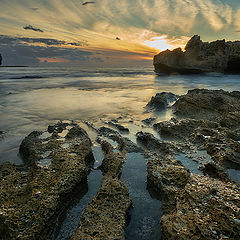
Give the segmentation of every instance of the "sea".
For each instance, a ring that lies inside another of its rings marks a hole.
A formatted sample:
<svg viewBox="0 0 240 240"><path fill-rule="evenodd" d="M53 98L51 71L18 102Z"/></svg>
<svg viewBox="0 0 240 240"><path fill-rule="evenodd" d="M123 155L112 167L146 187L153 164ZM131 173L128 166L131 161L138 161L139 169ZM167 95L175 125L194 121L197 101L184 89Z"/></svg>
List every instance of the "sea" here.
<svg viewBox="0 0 240 240"><path fill-rule="evenodd" d="M104 119L111 119L119 117L129 119L134 119L140 121L150 116L145 111L144 107L147 103L156 93L166 91L172 92L179 95L184 94L190 89L198 88L219 89L223 89L229 91L240 90L240 75L226 75L215 73L211 73L203 75L157 75L152 67L120 68L84 68L78 67L0 67L0 131L5 132L0 141L0 164L7 161L16 164L23 164L18 152L19 146L22 140L31 132L35 130L41 131L46 130L47 126L61 120L87 121L94 122ZM164 120L171 116L161 116Z"/></svg>

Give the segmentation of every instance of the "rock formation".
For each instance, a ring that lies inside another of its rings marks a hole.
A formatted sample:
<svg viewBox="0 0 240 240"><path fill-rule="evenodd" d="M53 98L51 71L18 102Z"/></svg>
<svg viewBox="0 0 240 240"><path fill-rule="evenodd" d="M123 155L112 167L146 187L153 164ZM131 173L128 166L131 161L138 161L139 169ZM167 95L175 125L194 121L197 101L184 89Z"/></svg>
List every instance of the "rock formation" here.
<svg viewBox="0 0 240 240"><path fill-rule="evenodd" d="M128 189L124 183L118 179L121 175L122 167L126 159L126 151L115 152L111 145L107 141L101 141L101 146L105 155L101 167L100 167L104 175L101 182L101 185L96 196L88 205L81 217L78 228L72 236L71 240L85 239L94 240L106 239L107 240L114 239L125 240L125 229L127 222L129 211L132 205Z"/></svg>
<svg viewBox="0 0 240 240"><path fill-rule="evenodd" d="M160 122L153 125L160 135L161 140L155 139L150 134L137 133L137 140L142 142L147 150L156 153L150 155L147 165L147 178L148 186L162 194L163 201L163 215L161 219L162 231L165 239L180 239L184 240L191 239L239 239L240 225L240 217L239 212L240 202L239 187L238 180L234 180L229 174L229 169L239 169L240 163L240 125L239 92L235 91L231 92L220 90L195 89L190 91L185 95L181 96L172 107L175 112L175 117L168 121ZM178 152L187 153L191 153L186 161L193 161L198 163L202 173L193 173L190 168L177 158ZM209 157L201 157L197 154L205 150ZM167 147L163 148L164 143Z"/></svg>
<svg viewBox="0 0 240 240"><path fill-rule="evenodd" d="M190 74L208 72L235 73L240 73L240 41L230 42L232 41L219 40L212 42L202 42L199 35L194 35L188 42L185 47L185 52L180 48L175 49L171 51L167 50L159 53L159 54L154 56L154 62L155 72L160 73L165 73L169 74L173 73L186 74Z"/></svg>
<svg viewBox="0 0 240 240"><path fill-rule="evenodd" d="M25 162L25 166L19 167L9 163L5 163L0 166L0 238L4 240L7 239L17 239L21 240L30 239L51 239L51 233L55 224L55 220L69 197L75 190L79 191L87 187L87 177L94 160L93 154L91 148L91 142L85 131L77 125L64 126L60 123L52 127L53 133L35 131L28 135L23 141L20 147L20 153ZM65 137L60 137L61 132L57 130L60 124L66 133Z"/></svg>
<svg viewBox="0 0 240 240"><path fill-rule="evenodd" d="M96 196L88 205L81 217L78 228L74 234L72 235L71 240L86 239L92 240L109 239L114 239L125 240L125 234L124 230L127 224L127 219L128 213L131 207L131 201L129 197L129 193L127 188L124 183L120 181L117 177L112 177L107 175L103 177L100 188Z"/></svg>
<svg viewBox="0 0 240 240"><path fill-rule="evenodd" d="M178 96L170 92L160 92L162 93L157 93L156 96L152 97L148 104L146 106L147 109L157 111L161 111L166 110L166 109L169 105L170 104L177 100Z"/></svg>

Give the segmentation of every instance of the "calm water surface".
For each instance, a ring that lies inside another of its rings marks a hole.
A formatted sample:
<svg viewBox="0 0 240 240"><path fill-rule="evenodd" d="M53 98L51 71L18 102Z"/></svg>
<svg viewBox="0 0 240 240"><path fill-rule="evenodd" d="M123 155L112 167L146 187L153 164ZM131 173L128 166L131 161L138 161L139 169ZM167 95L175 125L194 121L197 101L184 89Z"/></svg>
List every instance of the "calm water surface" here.
<svg viewBox="0 0 240 240"><path fill-rule="evenodd" d="M49 68L31 67L29 68L0 68L0 130L5 132L4 136L0 140L0 163L7 161L17 164L21 164L21 160L18 156L18 147L23 138L33 130L45 130L47 125L59 120L80 120L97 121L100 119L109 119L121 116L127 119L135 118L140 121L150 115L145 113L143 108L153 95L159 92L166 91L170 91L177 94L185 94L189 89L198 88L202 88L232 90L240 90L239 76L235 75L207 74L209 75L167 76L158 76L153 72L153 68L134 68L98 69L82 69L79 67L53 67ZM169 118L169 116L161 116L162 119Z"/></svg>

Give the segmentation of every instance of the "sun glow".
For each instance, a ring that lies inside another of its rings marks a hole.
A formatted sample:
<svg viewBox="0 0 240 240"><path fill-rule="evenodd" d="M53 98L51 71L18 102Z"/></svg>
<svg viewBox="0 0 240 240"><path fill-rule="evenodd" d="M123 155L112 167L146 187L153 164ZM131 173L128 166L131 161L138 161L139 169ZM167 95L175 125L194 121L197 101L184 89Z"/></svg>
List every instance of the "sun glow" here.
<svg viewBox="0 0 240 240"><path fill-rule="evenodd" d="M169 44L166 38L167 36L163 35L165 36L158 37L154 37L149 40L145 41L143 44L150 47L157 49L161 51L163 51L167 49L173 49L174 47L173 45Z"/></svg>

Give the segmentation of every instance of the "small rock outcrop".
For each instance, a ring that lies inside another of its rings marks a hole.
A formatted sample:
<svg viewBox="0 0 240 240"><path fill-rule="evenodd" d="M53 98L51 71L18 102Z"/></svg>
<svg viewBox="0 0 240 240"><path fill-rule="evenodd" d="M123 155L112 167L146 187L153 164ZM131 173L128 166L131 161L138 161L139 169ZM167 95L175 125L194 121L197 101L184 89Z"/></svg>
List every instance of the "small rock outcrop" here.
<svg viewBox="0 0 240 240"><path fill-rule="evenodd" d="M240 41L230 42L232 41L219 40L212 42L202 42L199 35L194 35L188 42L185 47L185 52L180 48L175 49L171 51L167 50L159 53L159 54L154 56L154 65L156 73L164 73L169 74L173 73L186 74L191 74L207 72L235 73L240 74Z"/></svg>
<svg viewBox="0 0 240 240"><path fill-rule="evenodd" d="M225 114L236 112L240 112L240 92L237 91L229 92L222 90L195 89L189 90L187 94L180 97L173 107L177 115L183 117L197 118L204 119L212 119L216 117L222 116Z"/></svg>
<svg viewBox="0 0 240 240"><path fill-rule="evenodd" d="M153 97L151 99L146 106L147 109L157 111L161 111L166 110L166 109L169 105L170 104L177 100L178 96L170 92L160 92L162 93L158 93Z"/></svg>

